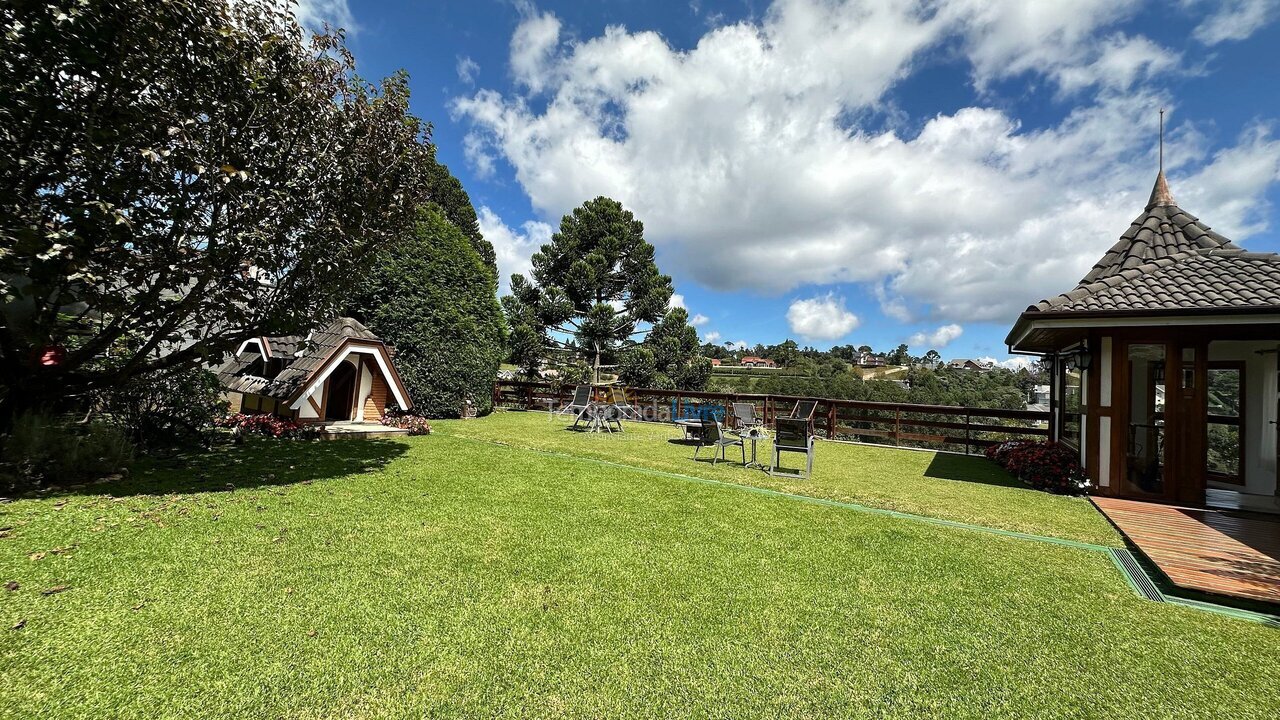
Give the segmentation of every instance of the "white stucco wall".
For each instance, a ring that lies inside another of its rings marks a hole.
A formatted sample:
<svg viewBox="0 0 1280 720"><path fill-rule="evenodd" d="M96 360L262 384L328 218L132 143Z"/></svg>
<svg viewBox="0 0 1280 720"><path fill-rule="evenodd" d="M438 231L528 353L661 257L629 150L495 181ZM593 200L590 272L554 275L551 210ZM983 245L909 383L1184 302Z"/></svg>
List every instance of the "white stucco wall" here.
<svg viewBox="0 0 1280 720"><path fill-rule="evenodd" d="M360 383L355 412L355 420L361 422L365 421L365 405L372 392L373 376L368 365L364 365L361 369Z"/></svg>
<svg viewBox="0 0 1280 720"><path fill-rule="evenodd" d="M302 402L298 407L299 417L303 419L314 419L319 418L311 403L306 400L306 396L304 396ZM319 402L319 394L316 395L317 402Z"/></svg>
<svg viewBox="0 0 1280 720"><path fill-rule="evenodd" d="M1276 426L1271 423L1277 419L1277 343L1273 341L1219 341L1209 345L1209 361L1243 361L1245 365L1245 408L1244 459L1245 491L1252 494L1273 495L1276 490Z"/></svg>

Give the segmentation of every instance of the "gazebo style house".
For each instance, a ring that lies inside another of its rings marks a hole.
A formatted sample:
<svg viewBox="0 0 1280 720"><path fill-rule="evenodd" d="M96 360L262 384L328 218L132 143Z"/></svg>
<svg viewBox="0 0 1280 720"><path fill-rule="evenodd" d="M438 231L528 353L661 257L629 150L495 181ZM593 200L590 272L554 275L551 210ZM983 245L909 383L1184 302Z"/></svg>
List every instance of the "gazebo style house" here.
<svg viewBox="0 0 1280 720"><path fill-rule="evenodd" d="M1245 251L1177 206L1161 171L1145 210L1073 290L1030 306L1018 319L1006 341L1011 352L1044 355L1053 365L1051 437L1078 450L1098 495L1190 505L1280 510L1277 500L1277 349L1280 345L1280 254Z"/></svg>

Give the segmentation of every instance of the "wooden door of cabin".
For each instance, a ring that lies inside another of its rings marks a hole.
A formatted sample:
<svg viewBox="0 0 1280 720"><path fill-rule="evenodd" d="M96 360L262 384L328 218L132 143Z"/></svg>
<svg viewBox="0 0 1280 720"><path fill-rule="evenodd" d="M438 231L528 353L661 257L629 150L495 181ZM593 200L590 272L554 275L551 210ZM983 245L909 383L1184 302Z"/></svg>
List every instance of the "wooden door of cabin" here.
<svg viewBox="0 0 1280 720"><path fill-rule="evenodd" d="M1166 396L1166 426L1168 499L1174 502L1198 506L1204 505L1207 482L1207 389L1208 379L1207 346L1203 343L1174 342L1170 344L1168 358Z"/></svg>
<svg viewBox="0 0 1280 720"><path fill-rule="evenodd" d="M1167 335L1151 334L1126 339L1118 351L1122 353L1113 386L1119 398L1114 414L1121 443L1118 495L1131 498L1199 505L1204 501L1206 465L1206 347L1201 343L1185 343Z"/></svg>

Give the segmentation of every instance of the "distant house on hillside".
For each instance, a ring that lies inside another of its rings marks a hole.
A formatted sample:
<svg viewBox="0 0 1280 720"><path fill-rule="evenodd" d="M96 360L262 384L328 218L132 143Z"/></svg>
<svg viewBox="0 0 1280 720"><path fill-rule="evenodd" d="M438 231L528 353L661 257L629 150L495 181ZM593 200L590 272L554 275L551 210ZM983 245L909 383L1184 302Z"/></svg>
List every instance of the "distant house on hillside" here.
<svg viewBox="0 0 1280 720"><path fill-rule="evenodd" d="M776 368L777 366L773 360L754 356L747 356L742 359L740 364L744 367L753 367Z"/></svg>
<svg viewBox="0 0 1280 720"><path fill-rule="evenodd" d="M714 367L718 367L722 365L721 360L714 358L710 358L710 364Z"/></svg>
<svg viewBox="0 0 1280 720"><path fill-rule="evenodd" d="M394 364L392 352L383 341L356 320L343 317L334 320L305 336L280 336L255 338L245 341L217 373L232 405L232 410L249 414L270 414L304 423L336 421L379 422L392 402L404 411L410 408L408 393Z"/></svg>
<svg viewBox="0 0 1280 720"><path fill-rule="evenodd" d="M970 359L965 359L961 358L952 360L947 363L947 369L959 370L976 371L984 372L992 369L993 363L986 363Z"/></svg>
<svg viewBox="0 0 1280 720"><path fill-rule="evenodd" d="M1051 411L1050 385L1035 385L1028 394L1026 409L1029 410L1043 412L1047 412Z"/></svg>
<svg viewBox="0 0 1280 720"><path fill-rule="evenodd" d="M860 352L857 357L855 364L860 367L882 367L888 364L884 355L867 352Z"/></svg>

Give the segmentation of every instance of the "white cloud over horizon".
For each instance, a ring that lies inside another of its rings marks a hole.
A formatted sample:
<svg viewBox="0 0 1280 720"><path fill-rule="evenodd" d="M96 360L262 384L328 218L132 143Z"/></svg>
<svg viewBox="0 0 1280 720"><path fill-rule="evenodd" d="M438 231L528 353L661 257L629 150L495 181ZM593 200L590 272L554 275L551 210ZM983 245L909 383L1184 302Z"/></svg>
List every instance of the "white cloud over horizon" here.
<svg viewBox="0 0 1280 720"><path fill-rule="evenodd" d="M835 340L843 337L859 326L860 322L859 318L847 309L844 299L829 295L804 299L797 299L790 304L786 316L790 329L805 340Z"/></svg>
<svg viewBox="0 0 1280 720"><path fill-rule="evenodd" d="M931 332L919 332L912 335L908 340L908 346L923 350L941 350L963 334L963 327L958 324L946 324Z"/></svg>
<svg viewBox="0 0 1280 720"><path fill-rule="evenodd" d="M526 5L511 40L509 68L518 90L505 94L486 88L454 100L452 111L472 125L464 142L468 160L481 176L491 175L497 158L508 163L537 212L550 219L599 194L617 198L645 222L646 236L695 281L715 290L781 294L800 288L862 282L873 288L883 313L899 321L925 319L941 323L1007 321L1042 293L1069 289L1141 211L1155 173L1156 108L1172 107L1165 157L1173 191L1182 206L1238 241L1264 228L1265 191L1280 178L1280 143L1265 123L1249 127L1229 146L1209 154L1202 132L1189 122L1176 125L1176 103L1152 78L1191 71L1180 54L1144 36L1122 34L1114 26L1137 12L1137 0L1082 0L1078 3L1024 3L1019 0L925 2L777 0L760 20L714 27L690 50L676 50L659 34L610 26L599 36L569 41L559 17ZM885 93L912 73L926 52L951 44L968 60L976 89L1020 74L1041 76L1057 94L1077 97L1076 107L1054 125L1030 130L1005 109L980 103L930 117L914 135L860 120L885 111ZM818 340L830 335L807 319L813 306L801 304L800 321ZM509 266L530 245L511 230ZM1258 18L1253 2L1232 2L1247 18ZM820 296L797 303L829 303Z"/></svg>
<svg viewBox="0 0 1280 720"><path fill-rule="evenodd" d="M997 367L1015 371L1022 369L1031 369L1036 363L1036 359L1025 356L1011 356L1002 360L989 356L985 356L976 359L981 363L989 363Z"/></svg>

